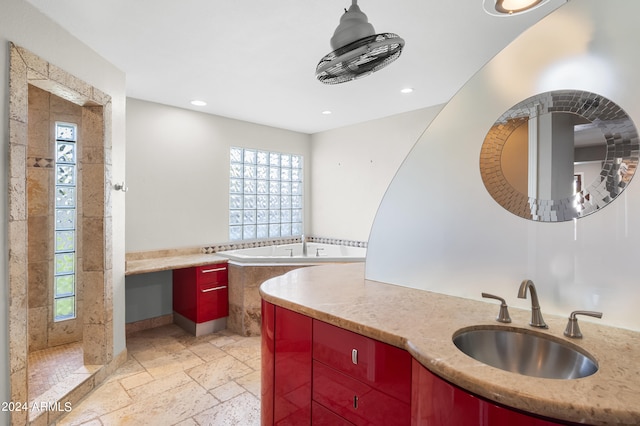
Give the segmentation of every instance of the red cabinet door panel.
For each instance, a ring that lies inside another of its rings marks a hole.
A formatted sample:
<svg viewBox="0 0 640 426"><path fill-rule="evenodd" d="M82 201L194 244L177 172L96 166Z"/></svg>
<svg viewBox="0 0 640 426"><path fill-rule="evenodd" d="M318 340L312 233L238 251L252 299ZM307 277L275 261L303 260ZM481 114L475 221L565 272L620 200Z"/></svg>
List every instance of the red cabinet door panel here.
<svg viewBox="0 0 640 426"><path fill-rule="evenodd" d="M314 401L312 403L312 426L353 426L353 424L345 419L337 415L318 403Z"/></svg>
<svg viewBox="0 0 640 426"><path fill-rule="evenodd" d="M411 396L411 362L412 358L408 352L398 348L340 328L314 319L313 326L313 358L322 362L350 376L363 381L384 392L409 404Z"/></svg>
<svg viewBox="0 0 640 426"><path fill-rule="evenodd" d="M410 405L377 390L367 384L354 379L315 360L313 364L313 400L356 425L381 425L390 426L394 425L405 426L410 423L411 413Z"/></svg>
<svg viewBox="0 0 640 426"><path fill-rule="evenodd" d="M274 374L275 352L275 339L274 335L275 323L275 306L263 300L261 302L261 426L271 426L274 422L273 412L274 404Z"/></svg>
<svg viewBox="0 0 640 426"><path fill-rule="evenodd" d="M197 301L197 286L195 278L195 272L194 268L181 268L179 269L174 269L172 273L173 285L172 283L173 301L173 310L187 318L195 322L196 321Z"/></svg>
<svg viewBox="0 0 640 426"><path fill-rule="evenodd" d="M411 407L412 412L411 419L414 426L424 425L443 426L455 425L470 426L555 426L560 424L497 405L467 392L445 381L432 373L414 359L413 374L413 391Z"/></svg>
<svg viewBox="0 0 640 426"><path fill-rule="evenodd" d="M304 315L276 306L275 311L275 319L274 404L274 425L302 425L309 424L311 417L311 401L312 359L311 355L312 327L312 319Z"/></svg>

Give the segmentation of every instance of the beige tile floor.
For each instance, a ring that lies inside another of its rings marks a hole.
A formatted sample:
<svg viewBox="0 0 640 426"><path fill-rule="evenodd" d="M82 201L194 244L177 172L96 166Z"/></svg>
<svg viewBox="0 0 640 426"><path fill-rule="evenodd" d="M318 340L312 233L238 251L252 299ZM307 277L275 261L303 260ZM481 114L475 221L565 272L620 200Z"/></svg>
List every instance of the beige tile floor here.
<svg viewBox="0 0 640 426"><path fill-rule="evenodd" d="M29 401L34 401L41 397L61 383L67 381L69 377L74 375L74 372L83 367L83 351L81 343L72 343L41 350L30 352L28 356L28 383ZM81 383L86 377L82 376L76 383Z"/></svg>
<svg viewBox="0 0 640 426"><path fill-rule="evenodd" d="M127 337L128 361L86 398L74 406L71 412L57 422L57 426L117 426L136 425L173 426L260 425L260 337L244 337L225 331L205 336L195 337L190 335L176 325L172 324L135 333Z"/></svg>

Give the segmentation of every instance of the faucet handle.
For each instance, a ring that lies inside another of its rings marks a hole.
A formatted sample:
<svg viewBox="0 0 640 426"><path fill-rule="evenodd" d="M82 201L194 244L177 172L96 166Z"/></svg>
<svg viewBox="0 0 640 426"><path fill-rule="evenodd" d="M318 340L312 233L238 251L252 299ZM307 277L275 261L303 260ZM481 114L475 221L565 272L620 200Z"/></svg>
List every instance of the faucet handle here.
<svg viewBox="0 0 640 426"><path fill-rule="evenodd" d="M501 304L498 316L496 317L496 321L504 323L511 323L511 319L508 311L508 307L504 299L500 297L490 294L482 292L482 298L489 298L499 300Z"/></svg>
<svg viewBox="0 0 640 426"><path fill-rule="evenodd" d="M583 336L579 327L576 315L583 315L601 318L603 314L601 312L589 311L575 311L570 314L566 328L564 332L565 336L573 338L582 338Z"/></svg>

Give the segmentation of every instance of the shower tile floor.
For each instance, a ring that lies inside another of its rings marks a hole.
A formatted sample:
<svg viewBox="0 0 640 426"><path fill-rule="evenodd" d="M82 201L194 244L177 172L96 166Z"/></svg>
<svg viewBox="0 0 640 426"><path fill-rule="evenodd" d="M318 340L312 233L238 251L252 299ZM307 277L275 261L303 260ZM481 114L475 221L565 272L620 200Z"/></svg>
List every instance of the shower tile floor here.
<svg viewBox="0 0 640 426"><path fill-rule="evenodd" d="M29 371L28 383L29 401L34 401L58 385L70 379L77 370L82 371L83 363L83 351L81 343L72 343L36 351L29 353L28 360ZM84 376L78 380L85 380Z"/></svg>
<svg viewBox="0 0 640 426"><path fill-rule="evenodd" d="M142 425L175 426L234 425L251 426L260 424L260 337L245 337L226 331L198 337L192 336L174 324L171 324L127 335L128 361L56 423L59 426L111 426Z"/></svg>

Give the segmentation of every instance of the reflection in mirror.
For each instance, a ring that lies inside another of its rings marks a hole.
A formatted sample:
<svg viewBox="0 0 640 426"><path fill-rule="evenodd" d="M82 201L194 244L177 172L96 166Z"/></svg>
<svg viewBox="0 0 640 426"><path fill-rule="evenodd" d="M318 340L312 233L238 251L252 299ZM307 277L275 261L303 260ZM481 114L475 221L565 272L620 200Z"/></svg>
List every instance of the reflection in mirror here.
<svg viewBox="0 0 640 426"><path fill-rule="evenodd" d="M584 91L564 90L543 93L524 100L506 111L494 124L485 137L480 156L480 169L484 185L495 200L513 214L536 221L553 222L570 220L588 215L602 208L618 196L628 185L638 165L639 145L637 130L628 115L615 103L599 95Z"/></svg>

